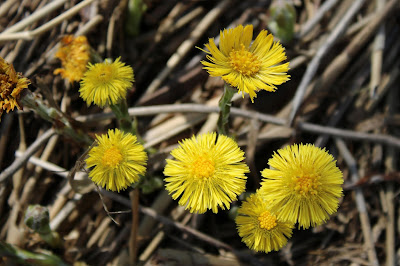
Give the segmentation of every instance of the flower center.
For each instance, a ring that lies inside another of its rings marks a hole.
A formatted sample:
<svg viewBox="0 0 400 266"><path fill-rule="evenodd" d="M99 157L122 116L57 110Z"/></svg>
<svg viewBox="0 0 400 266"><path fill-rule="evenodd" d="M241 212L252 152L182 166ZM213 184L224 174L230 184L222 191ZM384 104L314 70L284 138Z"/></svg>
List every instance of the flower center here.
<svg viewBox="0 0 400 266"><path fill-rule="evenodd" d="M312 174L306 175L302 174L302 175L294 177L294 181L295 185L294 190L303 196L316 195L318 192L318 188L321 183L319 182L320 176L316 174Z"/></svg>
<svg viewBox="0 0 400 266"><path fill-rule="evenodd" d="M233 50L229 53L230 58L229 62L232 68L237 71L244 75L248 76L252 76L258 72L260 68L261 62L256 55L246 50L245 51L245 47L242 43L241 45L241 49L239 50Z"/></svg>
<svg viewBox="0 0 400 266"><path fill-rule="evenodd" d="M105 82L110 82L111 79L113 75L112 68L112 66L110 65L103 65L101 69L98 77L100 81L104 83Z"/></svg>
<svg viewBox="0 0 400 266"><path fill-rule="evenodd" d="M119 149L115 147L111 147L106 150L105 151L102 157L102 163L110 167L115 167L119 165L119 164L122 160L122 156Z"/></svg>
<svg viewBox="0 0 400 266"><path fill-rule="evenodd" d="M259 215L258 219L260 227L264 229L269 230L273 229L277 224L276 220L276 216L271 214L269 211L265 211L260 215Z"/></svg>
<svg viewBox="0 0 400 266"><path fill-rule="evenodd" d="M195 160L194 163L192 165L192 173L195 177L202 178L208 178L212 176L215 170L214 163L209 159L202 156Z"/></svg>

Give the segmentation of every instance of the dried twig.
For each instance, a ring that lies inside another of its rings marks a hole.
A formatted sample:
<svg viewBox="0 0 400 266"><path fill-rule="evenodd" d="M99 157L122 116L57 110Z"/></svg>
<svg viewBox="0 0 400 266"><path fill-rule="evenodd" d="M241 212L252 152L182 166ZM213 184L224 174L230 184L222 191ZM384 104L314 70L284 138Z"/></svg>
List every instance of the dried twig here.
<svg viewBox="0 0 400 266"><path fill-rule="evenodd" d="M167 62L165 68L158 75L149 86L143 96L153 93L176 67L199 39L203 34L208 27L216 20L229 5L231 2L231 0L225 0L221 2L204 17L197 26L192 32L188 39L183 42L178 48L176 52L170 58Z"/></svg>
<svg viewBox="0 0 400 266"><path fill-rule="evenodd" d="M333 61L326 69L316 84L315 88L320 89L327 91L336 79L351 62L356 55L366 42L378 28L385 19L389 18L392 13L399 9L395 6L399 3L397 0L393 0L386 4L384 9L378 12L371 22L357 35L345 49L343 53L336 57Z"/></svg>
<svg viewBox="0 0 400 266"><path fill-rule="evenodd" d="M318 10L316 14L304 24L301 28L301 30L296 37L299 39L303 38L306 35L312 30L323 17L326 13L334 7L338 1L339 0L329 0L324 2Z"/></svg>
<svg viewBox="0 0 400 266"><path fill-rule="evenodd" d="M386 266L392 266L396 265L396 232L395 228L396 224L395 205L395 187L393 182L388 182L386 185L386 190L385 194L384 201L386 201L387 211L385 218L386 218L386 239L385 243L386 259ZM387 157L385 163L386 169L386 173L389 173L398 170L398 161L399 163L398 154L400 154L391 147L387 149ZM388 108L388 114L392 115L398 111L397 107L399 94L398 87L393 84L389 93L389 97L387 98ZM395 129L390 132L398 135L400 131Z"/></svg>
<svg viewBox="0 0 400 266"><path fill-rule="evenodd" d="M371 265L378 266L379 264L377 257L373 240L372 235L371 227L368 215L365 199L361 188L355 188L356 197L355 198L358 211L359 211L361 225L365 243L367 250L369 261ZM351 178L352 182L357 182L359 179L358 171L355 159L354 159L343 140L339 139L335 140L336 145L344 159L347 164L351 174Z"/></svg>
<svg viewBox="0 0 400 266"><path fill-rule="evenodd" d="M68 19L78 13L81 9L90 4L96 0L86 0L82 2L73 7L36 29L31 31L18 32L14 33L8 33L0 34L0 43L4 41L17 40L21 39L26 40L31 40L36 37L41 35L55 27L62 22L67 19Z"/></svg>
<svg viewBox="0 0 400 266"><path fill-rule="evenodd" d="M229 245L219 240L205 234L197 230L184 225L159 214L152 209L146 207L140 206L140 210L142 213L152 217L153 218L168 226L172 226L199 239L208 243L218 248L223 248L223 249L231 251L241 259L251 261L253 265L261 265L256 258L246 253L238 251L234 249ZM105 190L103 193L112 199L130 208L130 200L123 197L118 194L110 192Z"/></svg>
<svg viewBox="0 0 400 266"><path fill-rule="evenodd" d="M43 18L52 12L63 6L67 1L68 0L57 0L51 2L45 6L37 10L29 16L15 24L10 27L6 28L0 35L1 36L8 35L6 34L17 32L29 26Z"/></svg>
<svg viewBox="0 0 400 266"><path fill-rule="evenodd" d="M136 260L137 256L138 246L138 238L139 214L139 190L137 187L129 193L132 209L132 220L130 236L129 241L129 249L130 261L132 265L135 265Z"/></svg>
<svg viewBox="0 0 400 266"><path fill-rule="evenodd" d="M351 75L353 78L353 82L349 85L348 89L348 93L343 97L339 103L336 111L330 116L327 126L334 127L342 120L342 118L348 110L357 94L357 92L362 85L367 79L369 72L370 68L365 65L366 60L368 60L367 56L361 56L354 65L356 66L360 66L356 74L352 73L347 73L347 75L343 77L343 80L349 80ZM325 134L319 136L315 142L315 146L324 147L330 136Z"/></svg>
<svg viewBox="0 0 400 266"><path fill-rule="evenodd" d="M295 117L303 99L303 97L308 86L315 75L318 68L321 60L329 50L336 42L348 26L350 22L353 17L364 4L365 0L356 0L352 5L340 22L336 27L330 34L328 38L318 50L316 54L308 66L306 72L303 77L298 87L295 95L293 99L293 104L292 110L288 118L288 124L292 125Z"/></svg>
<svg viewBox="0 0 400 266"><path fill-rule="evenodd" d="M382 65L383 53L385 42L385 26L381 25L374 40L373 52L371 56L371 69L370 92L370 98L374 97L376 89L380 82L381 78ZM381 10L385 7L386 0L375 1L377 11Z"/></svg>
<svg viewBox="0 0 400 266"><path fill-rule="evenodd" d="M304 122L299 121L296 126L297 129L308 132L322 134L349 139L361 141L365 141L390 145L400 148L400 139L389 135L379 134L371 134L336 128L317 125L312 123ZM132 116L150 116L162 113L180 113L178 112L187 113L214 113L219 112L219 108L216 105L215 107L198 104L174 104L172 105L162 105L154 106L129 108L129 114ZM285 125L286 123L285 119L253 111L244 110L237 108L231 108L231 115L245 117L250 119L257 118L258 120L266 123L270 123L278 125ZM99 121L115 117L113 113L104 113L85 116L81 116L76 118L77 121L86 122L90 122Z"/></svg>
<svg viewBox="0 0 400 266"><path fill-rule="evenodd" d="M7 178L11 176L26 163L29 159L44 143L48 141L48 139L56 133L54 129L49 129L42 135L35 140L27 149L21 157L15 159L13 163L0 174L0 183L5 181Z"/></svg>
<svg viewBox="0 0 400 266"><path fill-rule="evenodd" d="M43 170L43 168L37 165L35 168L35 172L33 176L30 176L26 182L25 183L22 194L20 198L20 202L22 206L27 206L30 200L35 194L36 193L32 193L37 181ZM46 162L47 160L50 156L58 141L59 137L59 135L53 135L49 140L41 155L40 156L40 160ZM20 157L23 153L18 151L17 150L15 155L16 157Z"/></svg>

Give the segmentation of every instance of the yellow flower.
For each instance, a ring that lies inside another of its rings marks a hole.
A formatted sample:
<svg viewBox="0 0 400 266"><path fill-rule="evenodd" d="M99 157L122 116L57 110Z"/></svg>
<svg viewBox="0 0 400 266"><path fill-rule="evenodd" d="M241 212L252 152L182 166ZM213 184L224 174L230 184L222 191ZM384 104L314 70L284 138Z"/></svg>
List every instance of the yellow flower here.
<svg viewBox="0 0 400 266"><path fill-rule="evenodd" d="M75 81L80 81L82 78L86 70L86 65L88 64L90 57L90 47L86 37L84 36L79 36L75 38L73 35L66 35L61 41L61 45L57 52L55 56L61 60L62 66L64 68L58 68L52 72L56 75L60 73L63 79L68 79L71 83Z"/></svg>
<svg viewBox="0 0 400 266"><path fill-rule="evenodd" d="M89 67L84 76L81 82L80 95L87 103L88 106L93 103L103 108L107 104L117 104L122 99L126 98L127 89L131 87L134 79L133 69L129 66L125 66L125 63L120 62L120 57L113 62L106 60L102 63L93 64L89 63Z"/></svg>
<svg viewBox="0 0 400 266"><path fill-rule="evenodd" d="M98 146L93 147L90 151L86 160L87 167L92 169L89 174L89 176L94 183L109 190L116 191L124 190L133 183L138 181L141 175L145 174L146 168L147 155L142 145L137 142L137 137L129 133L125 133L117 129L114 130L108 130L108 134L97 136Z"/></svg>
<svg viewBox="0 0 400 266"><path fill-rule="evenodd" d="M19 110L23 109L19 102L21 92L30 84L30 80L24 77L23 77L21 73L17 73L12 65L8 63L0 56L0 122L1 120L1 116L4 111L8 112L15 109L16 106Z"/></svg>
<svg viewBox="0 0 400 266"><path fill-rule="evenodd" d="M242 240L249 248L258 252L262 251L267 253L273 250L277 251L287 244L287 241L292 235L293 224L280 221L275 214L271 212L269 205L259 196L259 192L249 196L239 209L238 211L238 215L235 219L239 236L242 237Z"/></svg>
<svg viewBox="0 0 400 266"><path fill-rule="evenodd" d="M342 195L343 174L336 166L336 162L333 157L323 149L318 148L311 144L301 145L294 145L278 150L268 162L271 168L262 170L263 181L260 193L265 199L271 202L272 211L279 212L278 218L284 221L294 223L298 222L299 227L307 228L321 224L328 220L330 215L336 212L338 207L339 199Z"/></svg>
<svg viewBox="0 0 400 266"><path fill-rule="evenodd" d="M217 133L207 133L196 137L194 136L190 139L186 139L180 142L180 146L172 151L171 154L176 160L167 159L167 163L164 172L166 184L166 188L175 200L182 195L178 203L193 212L203 213L211 208L214 213L218 213L218 207L224 210L225 208L229 209L232 201L236 200L238 195L245 191L246 178L245 173L249 172L247 165L243 162L244 158L244 152L240 150L236 142L232 139L223 135L219 135L217 139Z"/></svg>
<svg viewBox="0 0 400 266"><path fill-rule="evenodd" d="M256 92L260 90L264 90L272 92L276 90L276 86L288 81L290 76L286 73L289 68L289 63L280 64L286 57L284 49L279 42L274 42L272 34L267 35L266 29L261 31L253 43L251 43L253 34L253 25L244 26L240 25L233 29L226 29L220 33L220 42L218 50L213 38L209 38L209 43L204 45L209 51L207 57L211 62L205 61L201 61L210 75L216 77L220 77L232 86L237 88L241 92L243 97L245 92L249 94L252 102L254 97L256 97Z"/></svg>

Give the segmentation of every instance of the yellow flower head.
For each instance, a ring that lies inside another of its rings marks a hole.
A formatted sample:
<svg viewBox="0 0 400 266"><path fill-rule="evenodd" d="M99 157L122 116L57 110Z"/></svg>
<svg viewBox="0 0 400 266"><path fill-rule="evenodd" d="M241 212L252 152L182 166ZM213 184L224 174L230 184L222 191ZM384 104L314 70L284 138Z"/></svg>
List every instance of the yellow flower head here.
<svg viewBox="0 0 400 266"><path fill-rule="evenodd" d="M226 29L220 33L220 42L218 50L213 38L209 38L209 43L204 45L209 51L207 57L211 62L205 61L200 61L212 77L220 77L232 86L238 88L239 92L242 92L243 98L245 92L249 94L252 102L256 95L256 91L263 90L274 92L276 89L275 85L279 85L289 80L290 76L286 73L289 68L289 63L280 64L286 57L284 49L279 42L274 42L272 34L267 35L266 29L261 31L252 44L253 29L252 25L244 26L240 25L232 29Z"/></svg>
<svg viewBox="0 0 400 266"><path fill-rule="evenodd" d="M267 253L273 250L277 251L287 244L287 240L292 236L293 223L281 222L274 213L270 209L268 204L260 197L258 193L256 193L249 196L242 204L238 211L238 215L236 218L236 223L238 232L243 241L249 248L258 252L262 251Z"/></svg>
<svg viewBox="0 0 400 266"><path fill-rule="evenodd" d="M223 135L219 135L217 139L217 133L208 133L198 136L183 140L178 148L174 149L171 153L175 160L167 159L167 163L164 172L166 184L166 188L175 200L182 195L178 203L193 212L203 213L211 208L214 213L218 213L218 206L222 209L230 209L230 203L238 197L236 196L245 191L246 178L245 173L249 172L247 165L243 162L244 158L244 152L240 150L236 142L232 139Z"/></svg>
<svg viewBox="0 0 400 266"><path fill-rule="evenodd" d="M301 145L294 145L278 150L268 162L271 168L262 170L263 181L260 192L264 199L271 201L271 207L273 212L279 212L278 218L284 221L294 223L298 222L299 227L307 228L321 224L328 220L330 215L336 212L338 207L339 199L342 195L343 174L337 167L333 156L326 152L325 149L321 149L311 144Z"/></svg>
<svg viewBox="0 0 400 266"><path fill-rule="evenodd" d="M93 167L89 174L89 176L94 183L109 190L116 191L124 190L133 183L138 181L141 175L145 173L146 169L147 155L142 145L137 142L137 137L129 133L126 134L118 129L113 130L109 130L107 134L97 136L98 146L93 147L90 151L86 160L87 167L89 168Z"/></svg>
<svg viewBox="0 0 400 266"><path fill-rule="evenodd" d="M89 68L85 73L81 83L80 91L80 96L86 101L88 106L93 103L103 108L107 104L117 104L122 99L126 98L127 89L131 87L134 79L133 69L129 66L125 66L125 63L120 62L120 57L113 62L106 60L102 63L93 64L89 63Z"/></svg>
<svg viewBox="0 0 400 266"><path fill-rule="evenodd" d="M8 63L0 56L0 122L1 120L1 116L4 111L8 112L16 107L21 110L22 108L19 102L20 94L23 89L27 88L30 83L29 79L23 77L21 73L17 73L12 65Z"/></svg>
<svg viewBox="0 0 400 266"><path fill-rule="evenodd" d="M86 65L88 64L90 57L90 47L86 37L84 36L79 36L75 38L73 35L68 35L63 37L61 41L61 45L57 52L55 56L60 59L62 64L62 68L58 68L54 71L54 75L61 74L63 79L68 79L71 83L75 81L80 81L82 78L86 70Z"/></svg>

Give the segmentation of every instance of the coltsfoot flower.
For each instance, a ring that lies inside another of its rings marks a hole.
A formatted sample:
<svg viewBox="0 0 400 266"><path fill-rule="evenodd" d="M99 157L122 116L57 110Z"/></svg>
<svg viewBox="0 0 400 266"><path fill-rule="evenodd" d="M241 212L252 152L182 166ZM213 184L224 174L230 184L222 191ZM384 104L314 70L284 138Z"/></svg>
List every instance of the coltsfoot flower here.
<svg viewBox="0 0 400 266"><path fill-rule="evenodd" d="M20 73L16 72L13 66L5 61L1 56L0 58L0 120L1 122L1 117L4 111L8 112L14 110L15 107L21 111L22 107L19 102L21 92L29 86L30 80L26 78Z"/></svg>
<svg viewBox="0 0 400 266"><path fill-rule="evenodd" d="M96 136L98 142L98 146L93 147L89 152L87 160L85 160L88 168L92 168L89 174L89 176L94 183L109 190L116 191L124 190L133 183L137 182L142 174L146 173L147 156L143 146L137 142L137 137L129 133L125 133L117 129L113 130L108 130L108 134L104 134L100 136Z"/></svg>
<svg viewBox="0 0 400 266"><path fill-rule="evenodd" d="M80 81L87 69L87 65L90 59L90 47L86 37L84 36L79 36L75 38L73 35L67 35L62 38L60 47L55 55L56 57L60 59L62 64L62 68L58 68L53 71L54 75L60 74L63 79L68 79L72 83L76 81Z"/></svg>
<svg viewBox="0 0 400 266"><path fill-rule="evenodd" d="M126 63L120 62L120 57L113 62L106 60L102 63L93 64L89 63L88 69L85 73L80 85L80 97L84 99L88 106L93 103L103 108L107 104L117 104L122 99L126 98L127 89L132 87L132 83L134 82L134 76L133 69L129 66L125 66Z"/></svg>
<svg viewBox="0 0 400 266"><path fill-rule="evenodd" d="M253 29L253 25L248 25L244 27L240 25L232 29L226 29L220 32L220 43L218 48L214 42L214 38L210 38L209 43L204 46L210 51L204 51L209 54L206 58L211 62L205 61L200 61L212 77L220 77L226 82L235 87L241 92L244 98L244 93L248 93L252 102L256 96L256 92L260 90L264 90L273 92L277 89L275 85L279 85L287 81L290 76L286 74L289 68L289 63L280 64L286 57L284 49L279 42L274 42L272 34L268 34L266 30L262 30L252 44Z"/></svg>
<svg viewBox="0 0 400 266"><path fill-rule="evenodd" d="M294 144L278 150L268 162L271 168L262 170L263 179L260 193L264 199L271 202L271 211L278 213L278 218L284 221L294 223L298 222L299 227L307 228L322 224L329 219L329 216L337 211L339 200L342 194L343 175L337 166L333 156L323 149L318 148L311 144L301 145Z"/></svg>
<svg viewBox="0 0 400 266"><path fill-rule="evenodd" d="M174 149L171 153L175 160L167 159L167 164L164 171L166 187L174 200L180 197L179 204L186 207L191 212L205 213L210 208L214 213L218 213L218 208L225 209L229 209L232 201L236 200L238 195L245 191L246 178L245 173L249 172L248 166L243 162L244 158L244 152L240 150L236 142L232 139L223 135L218 135L215 133L208 133L198 136L183 140L178 148Z"/></svg>
<svg viewBox="0 0 400 266"><path fill-rule="evenodd" d="M238 215L235 220L237 227L238 233L242 240L249 248L258 252L261 251L267 253L274 250L277 251L287 244L287 240L292 236L293 223L282 222L271 210L268 204L260 197L258 193L256 193L249 196L242 204L238 211Z"/></svg>

